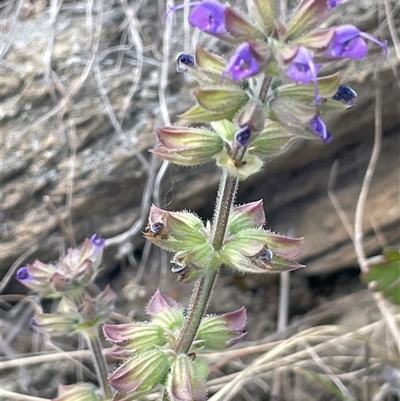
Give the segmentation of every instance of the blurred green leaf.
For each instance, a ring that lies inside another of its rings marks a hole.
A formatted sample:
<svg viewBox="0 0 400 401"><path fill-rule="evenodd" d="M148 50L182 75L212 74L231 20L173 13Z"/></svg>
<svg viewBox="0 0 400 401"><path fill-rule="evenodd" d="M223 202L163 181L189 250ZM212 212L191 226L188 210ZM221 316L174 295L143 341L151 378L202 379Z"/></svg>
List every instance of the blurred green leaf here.
<svg viewBox="0 0 400 401"><path fill-rule="evenodd" d="M337 396L340 400L347 401L354 401L354 399L346 395L339 389L335 383L324 375L303 367L296 367L295 370L298 373L315 380L319 382L329 391Z"/></svg>
<svg viewBox="0 0 400 401"><path fill-rule="evenodd" d="M373 290L381 292L387 298L394 303L400 305L400 252L395 249L388 249L383 252L383 261L370 265L368 273L364 274L361 278L367 283L374 282Z"/></svg>

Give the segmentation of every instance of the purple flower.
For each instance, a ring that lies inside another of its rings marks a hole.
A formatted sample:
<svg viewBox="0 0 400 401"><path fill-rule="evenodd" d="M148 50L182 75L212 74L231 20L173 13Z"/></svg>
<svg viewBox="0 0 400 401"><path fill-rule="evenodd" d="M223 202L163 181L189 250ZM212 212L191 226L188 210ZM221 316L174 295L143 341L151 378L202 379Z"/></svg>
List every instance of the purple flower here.
<svg viewBox="0 0 400 401"><path fill-rule="evenodd" d="M310 122L309 125L310 129L315 132L318 136L324 140L324 142L328 143L331 141L332 137L326 126L324 122L319 116L315 116Z"/></svg>
<svg viewBox="0 0 400 401"><path fill-rule="evenodd" d="M97 247L98 248L102 248L105 244L105 240L99 236L97 235L99 234L93 234L91 238L90 239L91 243Z"/></svg>
<svg viewBox="0 0 400 401"><path fill-rule="evenodd" d="M24 266L24 267L19 268L16 274L16 278L21 281L24 280L33 280L33 278L30 273L28 267Z"/></svg>
<svg viewBox="0 0 400 401"><path fill-rule="evenodd" d="M235 81L252 76L258 73L260 69L260 65L254 56L253 52L249 43L245 42L239 46L233 56L229 60L225 69L223 73L223 77L224 76L229 73L234 81Z"/></svg>
<svg viewBox="0 0 400 401"><path fill-rule="evenodd" d="M213 34L226 34L227 32L225 25L225 11L226 7L222 5L222 4L215 0L205 0L201 2L194 2L190 5L196 5L192 11L189 16L189 22L192 26L196 27L205 32Z"/></svg>
<svg viewBox="0 0 400 401"><path fill-rule="evenodd" d="M301 45L296 55L291 62L288 68L287 72L287 76L291 79L295 81L303 83L307 83L314 82L315 94L314 103L316 103L320 100L320 96L318 91L317 78L317 73L322 64L314 62L312 53L307 49Z"/></svg>
<svg viewBox="0 0 400 401"><path fill-rule="evenodd" d="M330 8L334 8L338 5L336 4L339 3L344 0L330 0L328 1Z"/></svg>
<svg viewBox="0 0 400 401"><path fill-rule="evenodd" d="M381 47L386 56L387 50L387 44L378 40L371 35L361 31L356 27L352 25L343 25L335 28L333 38L326 51L326 54L332 57L339 58L347 58L360 59L366 56L367 52L367 45L365 39L367 39L375 43Z"/></svg>

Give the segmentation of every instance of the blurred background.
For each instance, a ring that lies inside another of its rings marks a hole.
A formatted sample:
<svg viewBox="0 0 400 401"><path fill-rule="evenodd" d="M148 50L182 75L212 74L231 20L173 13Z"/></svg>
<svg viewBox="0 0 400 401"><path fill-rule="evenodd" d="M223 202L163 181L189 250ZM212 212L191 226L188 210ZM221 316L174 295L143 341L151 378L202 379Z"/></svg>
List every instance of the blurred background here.
<svg viewBox="0 0 400 401"><path fill-rule="evenodd" d="M18 267L36 259L46 262L57 259L69 247L96 233L108 239L99 286L109 283L118 294L118 311L134 319L144 319L143 307L158 286L166 293L185 303L192 287L178 283L170 271L169 256L145 243L142 236L151 203L170 210L189 209L205 219L211 219L220 171L212 164L190 169L165 164L147 151L156 145L155 127L177 123L180 114L195 102L191 93L195 83L176 71L176 56L180 51L191 53L200 40L208 49L219 51L218 42L190 28L183 12L176 12L166 20L165 0L4 0L0 2L2 37L1 83L2 182L0 273L2 277L2 354L4 360L15 359L18 354L48 349L49 341L34 336L27 321L33 312L25 298L26 290L14 280L13 273ZM283 334L276 334L279 305L279 275L238 276L224 270L210 306L210 312L224 312L246 305L249 315L248 340L287 338L302 329L323 324L341 324L357 329L379 321L381 316L366 286L362 283L351 237L357 202L377 133L381 132L382 145L363 214L364 253L369 257L377 256L385 246L400 247L400 7L397 1L383 0L349 1L342 3L333 11L326 25L352 24L388 43L389 54L383 58L380 47L371 45L367 59L336 62L324 73L342 70L343 82L358 92L355 107L325 120L335 140L328 145L318 141L300 143L275 160L265 160L265 170L241 184L236 203L263 199L269 228L282 234L307 238L300 261L308 267L291 275L288 311L289 322ZM6 369L3 373L15 391L47 398L54 397L57 384L76 381L74 364L66 360L61 370L50 363L43 365L41 371L31 372L21 381L21 370ZM296 394L292 377L286 384L287 392L275 400L341 400L308 386ZM383 357L378 370L360 361L361 379L369 367L376 380L372 387L376 393L390 375L381 376L387 360ZM260 391L261 385L248 399L270 400L271 389ZM74 343L52 342L53 348L72 349ZM247 364L243 361L226 368L230 373ZM357 349L365 356L365 346L352 344L348 349ZM377 341L385 342L385 330L377 331ZM347 229L341 218L341 214L349 220ZM237 8L245 11L245 5L238 1ZM246 399L245 392L234 399ZM380 398L389 401L399 398Z"/></svg>

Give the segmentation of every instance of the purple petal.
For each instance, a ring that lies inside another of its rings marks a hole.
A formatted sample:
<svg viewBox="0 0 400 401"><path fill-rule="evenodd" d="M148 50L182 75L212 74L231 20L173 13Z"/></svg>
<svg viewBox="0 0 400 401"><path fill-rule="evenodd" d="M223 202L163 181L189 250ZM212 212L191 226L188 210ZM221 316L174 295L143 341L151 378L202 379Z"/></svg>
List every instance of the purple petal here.
<svg viewBox="0 0 400 401"><path fill-rule="evenodd" d="M313 82L315 91L314 104L318 103L321 99L318 89L317 76L318 71L322 64L314 62L312 53L307 49L301 45L296 55L290 64L287 71L287 76L291 79L297 82L306 83Z"/></svg>
<svg viewBox="0 0 400 401"><path fill-rule="evenodd" d="M225 25L225 11L226 7L222 5L222 4L215 0L203 0L200 4L196 5L192 11L189 16L189 22L192 26L196 27L205 32L216 34L226 34L227 32ZM193 3L196 4L197 2Z"/></svg>
<svg viewBox="0 0 400 401"><path fill-rule="evenodd" d="M315 116L311 121L309 125L310 129L316 133L319 136L327 143L331 141L332 137L325 124L323 120L318 116Z"/></svg>
<svg viewBox="0 0 400 401"><path fill-rule="evenodd" d="M230 59L224 71L223 75L230 74L233 80L235 81L252 76L258 73L260 69L260 66L254 56L249 43L245 42L239 46L234 54Z"/></svg>
<svg viewBox="0 0 400 401"><path fill-rule="evenodd" d="M336 4L339 3L344 0L329 0L329 4L330 8L334 8L338 5Z"/></svg>
<svg viewBox="0 0 400 401"><path fill-rule="evenodd" d="M28 267L24 266L24 267L19 268L16 274L16 278L21 281L24 280L33 280L33 278L30 273Z"/></svg>
<svg viewBox="0 0 400 401"><path fill-rule="evenodd" d="M300 47L296 56L292 61L289 66L287 73L288 77L295 81L303 83L308 83L316 80L318 71L322 64L314 63L312 53L304 47Z"/></svg>
<svg viewBox="0 0 400 401"><path fill-rule="evenodd" d="M375 43L381 47L383 51L384 55L387 55L387 43L385 42L380 41L371 35L367 33L363 32L360 32L360 36L364 37L364 38L369 40Z"/></svg>
<svg viewBox="0 0 400 401"><path fill-rule="evenodd" d="M90 240L96 247L103 247L105 244L105 239L104 239L97 235L99 234L93 234Z"/></svg>
<svg viewBox="0 0 400 401"><path fill-rule="evenodd" d="M352 25L343 25L335 28L332 40L326 52L330 56L335 57L359 59L365 57L367 53L367 45L364 39L370 40L380 46L385 54L387 53L387 44L380 41L367 33L361 31L356 27Z"/></svg>

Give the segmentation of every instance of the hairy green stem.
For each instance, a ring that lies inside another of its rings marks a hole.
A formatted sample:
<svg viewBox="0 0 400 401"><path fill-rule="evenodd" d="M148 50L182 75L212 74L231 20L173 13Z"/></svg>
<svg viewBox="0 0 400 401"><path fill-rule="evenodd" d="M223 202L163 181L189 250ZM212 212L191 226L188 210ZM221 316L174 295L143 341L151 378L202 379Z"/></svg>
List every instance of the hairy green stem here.
<svg viewBox="0 0 400 401"><path fill-rule="evenodd" d="M106 400L111 400L113 396L111 388L107 380L108 370L106 361L103 353L103 349L100 341L97 327L91 333L86 335L87 342L93 356L96 373L99 384L102 390Z"/></svg>
<svg viewBox="0 0 400 401"><path fill-rule="evenodd" d="M218 274L219 269L205 273L196 283L193 290L187 315L175 348L175 353L188 353L194 340L202 319L206 312L207 308ZM213 229L212 236L212 244L215 250L220 250L223 244L229 216L235 199L238 185L238 179L224 171L223 172L220 182L215 208ZM162 391L160 401L168 401L168 396L166 391Z"/></svg>
<svg viewBox="0 0 400 401"><path fill-rule="evenodd" d="M207 272L198 280L193 290L188 313L181 331L179 339L175 348L175 353L188 353L193 342L202 319L205 314L214 285L218 274L218 270ZM216 202L212 238L212 245L216 251L221 249L225 235L228 220L234 201L238 184L238 179L224 171L221 180Z"/></svg>

